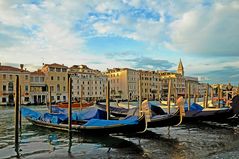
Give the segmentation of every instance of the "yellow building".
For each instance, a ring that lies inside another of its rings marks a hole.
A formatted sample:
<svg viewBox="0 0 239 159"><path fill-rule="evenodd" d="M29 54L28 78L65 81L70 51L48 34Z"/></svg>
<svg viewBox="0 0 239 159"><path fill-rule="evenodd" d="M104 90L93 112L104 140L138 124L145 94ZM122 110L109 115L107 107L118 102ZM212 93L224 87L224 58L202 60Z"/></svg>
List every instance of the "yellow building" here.
<svg viewBox="0 0 239 159"><path fill-rule="evenodd" d="M68 67L60 64L52 63L54 64L44 64L44 65L41 69L41 73L42 71L45 75L45 82L48 88L48 94L51 90L51 101L54 102L58 102L67 101L68 83L68 75L67 71Z"/></svg>
<svg viewBox="0 0 239 159"><path fill-rule="evenodd" d="M20 68L18 68L10 66L2 66L0 63L0 105L13 105L15 101L14 99L16 87L15 83L16 77L17 74L19 76L19 80L21 92L20 96L21 102L22 104L26 104L30 102L29 101L30 93L29 95L30 89L30 72L22 68L25 66L22 64L21 63Z"/></svg>
<svg viewBox="0 0 239 159"><path fill-rule="evenodd" d="M145 71L141 70L139 71L141 78L141 91L142 99L147 99L152 100L159 99L160 95L161 87L161 83L159 75L159 73L155 71Z"/></svg>
<svg viewBox="0 0 239 159"><path fill-rule="evenodd" d="M138 99L138 88L139 74L137 70L135 70L127 68L115 68L111 69L107 69L107 72L104 73L107 75L108 79L110 82L110 87L111 99L119 99L126 100L129 98L130 100L134 100Z"/></svg>

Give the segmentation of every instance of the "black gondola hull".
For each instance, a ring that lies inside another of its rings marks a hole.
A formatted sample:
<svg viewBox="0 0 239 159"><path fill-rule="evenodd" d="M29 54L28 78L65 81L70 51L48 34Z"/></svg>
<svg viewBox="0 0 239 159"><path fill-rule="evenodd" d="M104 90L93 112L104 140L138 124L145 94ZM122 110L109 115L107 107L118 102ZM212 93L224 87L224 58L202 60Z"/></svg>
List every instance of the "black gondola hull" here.
<svg viewBox="0 0 239 159"><path fill-rule="evenodd" d="M76 125L72 125L72 129L71 131L75 133L79 133L95 135L102 134L107 135L105 134L110 134L117 133L115 134L124 133L133 133L140 132L145 130L146 126L145 116L144 115L140 117L139 120L138 124L128 125L119 124L110 126L90 126ZM36 126L38 126L51 129L65 131L69 131L68 126L67 124L54 124L46 122L39 120L35 120L28 117L26 119Z"/></svg>
<svg viewBox="0 0 239 159"><path fill-rule="evenodd" d="M184 116L183 121L183 123L189 122L204 121L213 121L217 122L218 120L218 122L226 120L228 120L228 118L230 118L234 116L234 114L232 110L233 109L227 109L223 110L218 110L214 111L216 110L203 111L197 112L198 111L186 112L185 118Z"/></svg>

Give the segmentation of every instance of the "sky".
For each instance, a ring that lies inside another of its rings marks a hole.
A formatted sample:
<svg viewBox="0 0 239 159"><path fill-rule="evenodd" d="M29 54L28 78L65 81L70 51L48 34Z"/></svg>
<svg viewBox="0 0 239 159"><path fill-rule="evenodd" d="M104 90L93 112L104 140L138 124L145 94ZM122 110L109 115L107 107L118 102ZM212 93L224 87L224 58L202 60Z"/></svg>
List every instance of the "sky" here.
<svg viewBox="0 0 239 159"><path fill-rule="evenodd" d="M201 82L218 83L231 83L237 86L239 79L239 0L160 0L156 1L152 0L106 0L102 1L94 0L82 0L78 1L74 0L0 0L0 61L2 65L18 66L22 62L28 70L35 70L41 67L43 63L55 63L64 64L68 66L84 64L94 69L98 69L104 72L107 68L122 67L126 67L135 69L175 71L181 57L184 67L186 76L191 76L198 77Z"/></svg>

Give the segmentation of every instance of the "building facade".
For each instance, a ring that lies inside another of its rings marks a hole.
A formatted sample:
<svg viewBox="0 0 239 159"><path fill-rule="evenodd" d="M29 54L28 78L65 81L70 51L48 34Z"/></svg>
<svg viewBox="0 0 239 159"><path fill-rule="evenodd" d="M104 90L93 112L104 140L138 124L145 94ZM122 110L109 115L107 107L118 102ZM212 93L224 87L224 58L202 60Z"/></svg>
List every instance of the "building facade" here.
<svg viewBox="0 0 239 159"><path fill-rule="evenodd" d="M147 71L141 70L139 71L141 78L141 93L142 99L146 99L153 100L158 99L162 96L160 96L161 92L161 87L162 89L161 83L160 76L159 78L159 73L155 71Z"/></svg>
<svg viewBox="0 0 239 159"><path fill-rule="evenodd" d="M51 102L60 102L67 101L68 83L68 73L67 71L68 67L60 64L55 63L51 64L44 64L42 68L39 70L45 74L45 82L49 95L51 92L51 99L50 97Z"/></svg>
<svg viewBox="0 0 239 159"><path fill-rule="evenodd" d="M45 75L42 71L38 70L39 71L31 72L30 77L30 103L33 104L46 104L48 101L48 89L45 79L46 81L46 77Z"/></svg>
<svg viewBox="0 0 239 159"><path fill-rule="evenodd" d="M127 68L114 68L112 69L107 69L107 72L105 72L105 75L107 75L108 79L110 82L110 89L111 99L120 99L125 100L129 99L130 100L134 100L138 99L138 92L139 72L136 70L131 69Z"/></svg>
<svg viewBox="0 0 239 159"><path fill-rule="evenodd" d="M80 101L81 98L88 101L105 99L106 97L106 92L107 76L104 75L98 70L91 69L89 68L85 65L75 65L70 68L69 69L69 74L71 75L72 81L72 96L73 100Z"/></svg>
<svg viewBox="0 0 239 159"><path fill-rule="evenodd" d="M0 105L13 105L15 101L16 81L16 75L20 76L19 77L20 89L20 99L21 104L26 104L30 102L30 72L23 68L25 66L22 64L21 63L20 68L18 68L10 66L2 66L0 63Z"/></svg>

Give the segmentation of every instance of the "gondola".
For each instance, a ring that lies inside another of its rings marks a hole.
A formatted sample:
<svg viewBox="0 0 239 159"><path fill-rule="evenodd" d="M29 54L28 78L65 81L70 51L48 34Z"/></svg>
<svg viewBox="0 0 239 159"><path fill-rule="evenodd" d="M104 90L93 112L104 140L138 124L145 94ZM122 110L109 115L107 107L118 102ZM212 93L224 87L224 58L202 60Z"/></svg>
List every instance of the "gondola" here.
<svg viewBox="0 0 239 159"><path fill-rule="evenodd" d="M182 111L183 107L182 107L180 111L180 105L178 105L178 107L175 113L169 114L171 113L167 113L159 106L152 105L151 103L146 100L142 103L142 108L144 112L147 112L148 109L149 118L147 120L147 127L150 128L160 127L171 126L175 126L181 124L182 120L182 113L179 113ZM145 109L147 110L144 110Z"/></svg>
<svg viewBox="0 0 239 159"><path fill-rule="evenodd" d="M145 117L146 116L142 115L140 117L134 116L128 116L125 118L121 120L113 120L93 119L87 120L83 123L75 122L72 123L72 132L86 134L98 135L99 134L105 134L103 135L115 133L117 134L122 133L133 133L140 132L145 130L147 125L146 124ZM22 115L30 122L35 125L46 128L65 131L69 131L68 126L68 119L66 115L64 114L55 114L45 113L43 114L39 112L26 108L22 107L24 108L21 108Z"/></svg>
<svg viewBox="0 0 239 159"><path fill-rule="evenodd" d="M128 109L123 107L115 106L111 106L109 107L110 111L110 112L113 116L118 117L126 117L131 109L135 109L134 108ZM164 110L159 106L157 106L153 104L150 103L150 108L153 112L153 114L158 115L162 115L166 114ZM95 107L99 108L101 110L105 111L106 109L106 105L98 102L96 102Z"/></svg>
<svg viewBox="0 0 239 159"><path fill-rule="evenodd" d="M127 116L129 109L128 109L121 107L111 106L109 107L111 115L115 116L116 117L123 117ZM104 104L102 104L98 102L96 102L95 107L99 108L100 109L105 111L106 109L106 105Z"/></svg>
<svg viewBox="0 0 239 159"><path fill-rule="evenodd" d="M148 117L147 122L147 127L150 128L161 127L178 125L182 122L182 118L180 115L180 109L177 109L175 113L171 114L167 113L159 106L154 105L152 104L147 100L145 100L142 104L144 108L150 110L150 117ZM134 111L135 108L129 110L125 108L117 107L110 106L110 108L111 114L119 117L120 116L126 116L130 111ZM106 106L102 104L97 103L96 105L100 107L102 111L106 109ZM145 111L144 109L143 111Z"/></svg>
<svg viewBox="0 0 239 159"><path fill-rule="evenodd" d="M215 108L204 108L201 106L195 103L194 103L191 105L189 111L186 105L185 109L185 116L183 119L184 124L186 122L205 121L211 121L220 122L226 120L231 119L237 116L239 112L239 96L237 95L235 96L234 96L232 100L231 107Z"/></svg>

